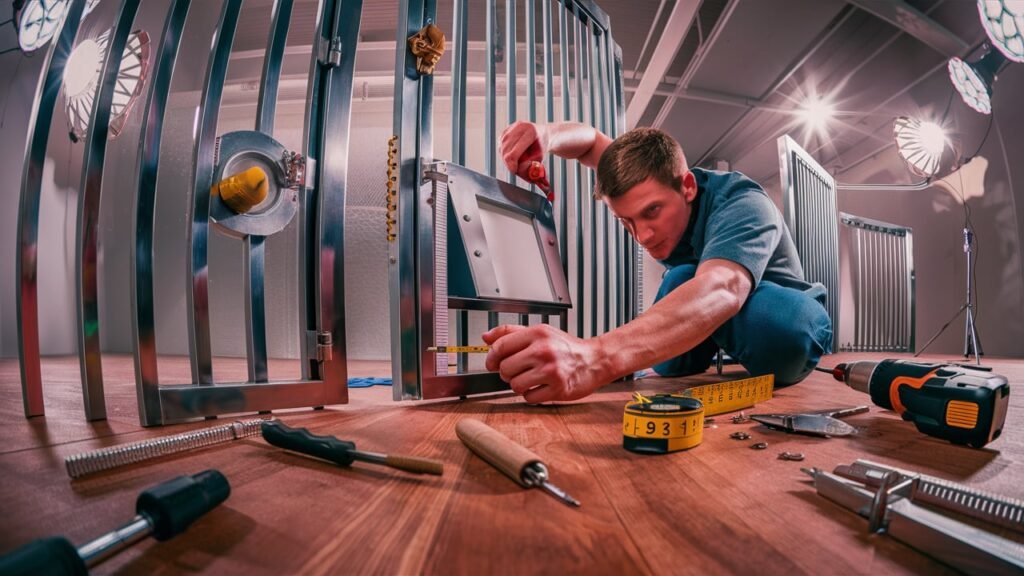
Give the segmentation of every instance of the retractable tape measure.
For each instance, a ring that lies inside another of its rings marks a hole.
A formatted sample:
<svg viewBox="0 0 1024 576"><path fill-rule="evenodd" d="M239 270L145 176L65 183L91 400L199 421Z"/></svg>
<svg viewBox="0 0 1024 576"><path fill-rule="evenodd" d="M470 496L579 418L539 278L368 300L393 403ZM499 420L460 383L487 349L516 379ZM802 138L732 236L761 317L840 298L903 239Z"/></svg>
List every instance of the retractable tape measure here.
<svg viewBox="0 0 1024 576"><path fill-rule="evenodd" d="M623 421L623 448L634 452L660 454L690 449L700 444L703 439L704 417L747 408L772 397L774 381L773 374L756 377L695 387L678 394L659 394L647 397L635 392L634 400L625 406Z"/></svg>

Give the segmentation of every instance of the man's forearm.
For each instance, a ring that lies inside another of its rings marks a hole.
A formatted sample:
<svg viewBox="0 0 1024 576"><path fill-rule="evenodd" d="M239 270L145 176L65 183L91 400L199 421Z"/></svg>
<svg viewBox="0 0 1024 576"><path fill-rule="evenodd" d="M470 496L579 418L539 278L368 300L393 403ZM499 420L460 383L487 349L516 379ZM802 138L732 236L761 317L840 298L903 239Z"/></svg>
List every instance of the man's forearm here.
<svg viewBox="0 0 1024 576"><path fill-rule="evenodd" d="M636 319L597 338L605 363L602 369L608 382L680 355L692 349L711 336L713 332L738 312L750 291L749 280L732 275L725 271L709 274L699 274L672 291Z"/></svg>

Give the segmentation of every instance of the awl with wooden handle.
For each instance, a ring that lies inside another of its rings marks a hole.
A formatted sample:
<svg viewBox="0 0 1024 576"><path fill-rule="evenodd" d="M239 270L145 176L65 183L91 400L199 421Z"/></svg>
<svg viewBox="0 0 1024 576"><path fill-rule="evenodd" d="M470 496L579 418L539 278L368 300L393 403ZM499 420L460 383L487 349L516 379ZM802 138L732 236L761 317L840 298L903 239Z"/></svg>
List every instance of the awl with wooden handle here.
<svg viewBox="0 0 1024 576"><path fill-rule="evenodd" d="M291 428L276 420L262 422L262 434L264 439L272 445L323 459L348 467L356 460L378 464L418 474L443 475L443 463L430 459L407 456L381 454L356 450L355 443L338 439L332 436L321 436L313 434L305 428Z"/></svg>
<svg viewBox="0 0 1024 576"><path fill-rule="evenodd" d="M569 505L578 507L582 504L548 481L548 470L538 456L526 448L518 444L479 420L466 418L459 421L456 426L456 432L461 441L476 454L525 488L540 487Z"/></svg>

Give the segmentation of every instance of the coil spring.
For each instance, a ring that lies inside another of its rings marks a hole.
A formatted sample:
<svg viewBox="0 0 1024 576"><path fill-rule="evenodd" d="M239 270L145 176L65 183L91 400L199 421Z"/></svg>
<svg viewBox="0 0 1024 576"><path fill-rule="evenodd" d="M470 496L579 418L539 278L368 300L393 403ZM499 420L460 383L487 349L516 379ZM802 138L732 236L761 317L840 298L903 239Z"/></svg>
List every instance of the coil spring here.
<svg viewBox="0 0 1024 576"><path fill-rule="evenodd" d="M398 166L397 157L398 151L397 147L398 135L393 135L388 140L387 182L386 211L387 241L392 244L396 238L396 226L397 222L396 218L397 206L397 174Z"/></svg>
<svg viewBox="0 0 1024 576"><path fill-rule="evenodd" d="M74 478L109 469L187 450L200 448L219 443L260 434L263 419L240 420L225 425L159 438L150 439L96 450L67 457L65 463L69 477Z"/></svg>

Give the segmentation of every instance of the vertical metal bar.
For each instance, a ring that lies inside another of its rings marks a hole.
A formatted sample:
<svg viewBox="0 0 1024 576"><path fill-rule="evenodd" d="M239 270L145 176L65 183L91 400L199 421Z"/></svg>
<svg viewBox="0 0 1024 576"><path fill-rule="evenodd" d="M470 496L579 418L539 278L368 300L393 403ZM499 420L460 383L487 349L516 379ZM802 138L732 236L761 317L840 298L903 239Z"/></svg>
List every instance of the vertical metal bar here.
<svg viewBox="0 0 1024 576"><path fill-rule="evenodd" d="M864 310L863 301L864 297L863 258L863 250L862 233L859 228L855 228L854 231L856 239L857 283L857 290L855 298L855 349L859 350L863 343L863 320Z"/></svg>
<svg viewBox="0 0 1024 576"><path fill-rule="evenodd" d="M31 128L28 138L22 176L18 226L18 252L16 262L16 274L19 280L17 295L17 314L20 368L24 409L26 417L44 415L40 358L37 277L38 237L41 188L50 127L56 102L62 83L64 67L68 59L83 13L86 0L72 0L60 31L55 37L43 63L29 124Z"/></svg>
<svg viewBox="0 0 1024 576"><path fill-rule="evenodd" d="M213 385L208 293L208 264L209 194L213 181L216 129L219 111L231 48L243 0L225 0L212 46L197 120L193 162L191 225L188 230L188 242L190 257L188 263L186 292L190 356L193 384Z"/></svg>
<svg viewBox="0 0 1024 576"><path fill-rule="evenodd" d="M293 4L293 0L275 0L272 10L271 21L263 64L261 81L257 107L255 130L263 132L269 135L273 135L275 122L277 95L281 69Z"/></svg>
<svg viewBox="0 0 1024 576"><path fill-rule="evenodd" d="M906 286L909 310L907 322L908 326L908 352L916 352L916 294L915 290L916 278L913 255L913 236L912 231L908 228L906 232L905 242L906 246L905 250L907 265Z"/></svg>
<svg viewBox="0 0 1024 576"><path fill-rule="evenodd" d="M577 161L577 176L581 181L581 185L586 215L584 220L589 232L589 259L584 260L580 267L581 271L589 270L590 288L589 298L590 304L588 317L590 327L589 332L590 336L596 335L597 310L597 281L596 221L594 200L592 196L592 174L584 171L582 165ZM584 90L583 78L587 70L588 55L587 16L579 9L575 25L576 34L575 39L576 60L577 100L579 122L592 124L594 119L587 117L587 94ZM588 254L585 249L583 254Z"/></svg>
<svg viewBox="0 0 1024 576"><path fill-rule="evenodd" d="M140 135L140 152L138 162L138 179L134 227L135 233L131 261L133 351L140 423L145 427L162 423L159 393L154 308L153 259L153 232L156 190L164 117L182 31L192 0L174 0L166 16L158 52L154 54L155 62Z"/></svg>
<svg viewBox="0 0 1024 576"><path fill-rule="evenodd" d="M431 110L432 76L419 76L415 66L415 59L408 48L399 48L396 53L394 133L399 137L398 228L398 242L389 245L391 272L392 363L394 382L393 394L396 400L421 398L425 348L424 337L433 338L433 310L420 291L432 288L432 276L423 281L432 270L433 258L433 243L429 237L422 237L421 230L428 236L432 228L432 212L426 202L427 196L421 193L422 169L419 158L432 158ZM419 30L427 20L434 18L434 1L424 0L417 2L402 2L399 9L398 46L406 47L406 38ZM493 121L488 132L489 163L493 176Z"/></svg>
<svg viewBox="0 0 1024 576"><path fill-rule="evenodd" d="M496 14L496 0L486 0L486 30L485 35L486 43L485 66L486 89L485 96L485 172L492 177L496 177L496 81L495 58Z"/></svg>
<svg viewBox="0 0 1024 576"><path fill-rule="evenodd" d="M583 238L584 212L584 204L582 188L583 173L582 165L574 161L575 173L574 183L576 232L576 268L577 290L576 298L577 336L585 337L585 319L584 304L586 300L585 287L585 273L586 267ZM574 5L567 1L564 7L563 18L572 18L573 57L573 68L575 79L576 109L574 119L579 122L583 122L582 86L579 41L579 23L574 13ZM563 71L563 84L567 85L569 78L566 67ZM564 27L567 36L569 32L569 26L567 22ZM569 100L567 96L565 102L569 106ZM566 92L563 88L563 95L566 96ZM563 63L567 62L563 57Z"/></svg>
<svg viewBox="0 0 1024 576"><path fill-rule="evenodd" d="M78 228L76 257L76 278L78 289L76 294L77 336L84 405L87 421L106 419L102 374L98 300L98 228L104 164L112 103L123 54L139 4L139 0L123 0L109 37L87 130L78 205Z"/></svg>
<svg viewBox="0 0 1024 576"><path fill-rule="evenodd" d="M558 6L559 34L559 50L560 62L559 79L562 109L561 120L566 121L571 120L569 89L569 74L568 39L569 31L567 23L567 18L570 11L569 6ZM559 184L563 209L562 214L562 223L563 269L566 273L567 282L571 280L568 271L569 252L568 241L570 231L568 217L570 202L568 186L568 163L563 157L558 160L559 170ZM576 336L582 336L583 332L580 307L582 287L578 280L580 272L579 244L577 239L577 266L574 272L577 277L577 290L574 305L577 322ZM574 211L577 215L574 229L578 239L579 230L579 204L578 195L571 198L575 201ZM546 4L553 0L544 0Z"/></svg>
<svg viewBox="0 0 1024 576"><path fill-rule="evenodd" d="M516 44L516 11L515 0L505 0L505 45L506 81L507 125L511 125L517 119ZM506 181L516 185L518 180L514 172L506 170Z"/></svg>
<svg viewBox="0 0 1024 576"><path fill-rule="evenodd" d="M244 280L247 363L249 382L260 383L268 381L265 309L265 237L249 235L243 241L243 276ZM256 117L255 130L273 136L278 88L282 61L292 9L293 0L276 0L272 10L272 17L264 59Z"/></svg>
<svg viewBox="0 0 1024 576"><path fill-rule="evenodd" d="M591 29L591 82L592 86L591 93L595 92L594 84L596 83L597 101L597 117L599 121L594 122L604 134L608 133L605 66L600 46L604 35L604 30L600 29L595 22ZM607 333L611 328L612 293L613 287L612 280L612 246L613 234L609 219L609 212L607 204L602 201L596 201L600 208L603 233L602 237L604 270L603 301L603 331ZM592 101L592 110L596 102Z"/></svg>
<svg viewBox="0 0 1024 576"><path fill-rule="evenodd" d="M529 121L536 122L537 118L536 107L536 28L535 0L525 0L526 36L527 100L527 110Z"/></svg>
<svg viewBox="0 0 1024 576"><path fill-rule="evenodd" d="M319 312L318 332L331 333L331 347L329 356L322 361L322 380L328 385L323 394L323 404L347 403L347 360L345 314L345 271L344 260L345 216L354 70L363 0L345 0L334 5L333 20L331 24L333 43L340 46L340 64L331 67L323 86L323 108L317 181L318 196L317 219L319 281L316 295Z"/></svg>
<svg viewBox="0 0 1024 576"><path fill-rule="evenodd" d="M453 11L453 21L454 44L452 82L452 157L455 164L466 165L466 92L468 32L467 17L467 0L454 0ZM469 313L465 310L459 310L456 314L455 322L457 344L461 346L468 345ZM457 371L461 373L468 371L468 354L456 354Z"/></svg>
<svg viewBox="0 0 1024 576"><path fill-rule="evenodd" d="M545 108L545 117L548 124L554 122L554 81L553 67L554 63L551 6L552 0L540 0L542 4L542 29L544 64ZM567 216L568 212L564 169L559 172L556 179L556 156L550 153L547 158L548 166L547 172L552 176L551 184L556 188L556 203L559 243L559 253L562 265L563 273L568 282L568 245ZM564 77L564 70L560 77Z"/></svg>
<svg viewBox="0 0 1024 576"><path fill-rule="evenodd" d="M600 318L599 314L600 302L606 299L607 293L598 285L600 264L604 264L600 249L601 245L598 231L600 204L593 196L593 192L596 185L596 172L588 169L586 183L590 209L591 280L591 286L593 294L591 300L591 337L596 336L601 330L599 323ZM589 120L589 124L599 129L599 122L596 105L595 68L593 60L593 32L592 23L588 17L581 18L582 31L581 38L584 63L583 70L587 78L587 93ZM607 275L607 268L602 271Z"/></svg>
<svg viewBox="0 0 1024 576"><path fill-rule="evenodd" d="M316 333L318 323L317 288L319 284L319 260L316 248L319 242L317 229L319 198L319 190L317 186L318 167L324 135L322 129L325 104L322 95L329 71L322 63L332 37L332 19L338 0L319 0L318 4L315 30L310 58L304 120L303 151L307 164L307 181L299 195L298 245L299 263L299 309L302 316L299 326L301 373L303 379L322 379L322 373L316 350L309 347L317 343L310 341L309 334Z"/></svg>

